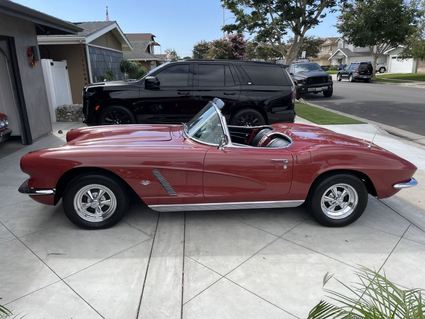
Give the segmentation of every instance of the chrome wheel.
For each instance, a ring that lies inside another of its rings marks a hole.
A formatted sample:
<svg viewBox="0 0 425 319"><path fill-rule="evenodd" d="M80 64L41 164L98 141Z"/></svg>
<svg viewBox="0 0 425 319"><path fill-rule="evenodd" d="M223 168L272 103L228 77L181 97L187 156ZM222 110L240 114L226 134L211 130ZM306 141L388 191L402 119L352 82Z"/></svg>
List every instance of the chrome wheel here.
<svg viewBox="0 0 425 319"><path fill-rule="evenodd" d="M341 183L330 186L324 193L321 198L321 208L324 214L330 218L335 219L342 219L347 217L351 215L354 211L357 206L358 202L358 195L356 190L350 185Z"/></svg>
<svg viewBox="0 0 425 319"><path fill-rule="evenodd" d="M83 187L75 194L73 203L75 212L84 220L90 222L101 222L111 217L114 213L117 207L117 200L115 194L106 186L98 184L90 184Z"/></svg>

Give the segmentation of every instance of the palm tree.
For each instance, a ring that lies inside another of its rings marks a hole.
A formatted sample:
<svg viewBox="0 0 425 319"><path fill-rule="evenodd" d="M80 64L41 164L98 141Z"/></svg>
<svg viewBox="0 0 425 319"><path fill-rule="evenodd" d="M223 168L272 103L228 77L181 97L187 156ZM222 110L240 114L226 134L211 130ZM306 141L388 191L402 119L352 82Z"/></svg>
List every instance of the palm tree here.
<svg viewBox="0 0 425 319"><path fill-rule="evenodd" d="M356 272L359 282L354 287L350 287L334 277L330 274L326 274L323 281L324 287L331 279L335 280L346 289L350 296L333 290L323 289L329 294L328 298L334 303L322 300L310 311L308 319L395 319L425 319L425 304L421 289L402 289L387 279L386 276L366 268L361 268Z"/></svg>

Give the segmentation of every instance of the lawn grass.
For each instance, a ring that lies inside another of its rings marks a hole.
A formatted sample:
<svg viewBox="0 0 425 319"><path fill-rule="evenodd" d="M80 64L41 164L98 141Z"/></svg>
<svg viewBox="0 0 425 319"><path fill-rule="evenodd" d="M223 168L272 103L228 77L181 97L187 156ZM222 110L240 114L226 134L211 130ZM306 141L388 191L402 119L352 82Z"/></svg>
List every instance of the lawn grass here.
<svg viewBox="0 0 425 319"><path fill-rule="evenodd" d="M405 74L381 74L376 76L374 80L376 81L391 82L400 82L421 81L425 81L425 73L409 73Z"/></svg>
<svg viewBox="0 0 425 319"><path fill-rule="evenodd" d="M338 114L331 111L324 110L320 108L304 103L299 102L295 104L295 110L297 115L307 120L320 125L343 124L364 124L364 122L359 121L355 119Z"/></svg>
<svg viewBox="0 0 425 319"><path fill-rule="evenodd" d="M337 74L338 72L338 70L327 70L326 73L331 74L329 75L333 74Z"/></svg>

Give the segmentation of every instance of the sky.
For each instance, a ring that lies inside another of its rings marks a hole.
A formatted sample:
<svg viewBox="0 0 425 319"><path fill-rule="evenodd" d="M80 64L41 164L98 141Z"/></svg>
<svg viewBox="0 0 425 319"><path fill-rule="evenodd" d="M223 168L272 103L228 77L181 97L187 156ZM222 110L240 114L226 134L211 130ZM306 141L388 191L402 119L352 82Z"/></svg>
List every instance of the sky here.
<svg viewBox="0 0 425 319"><path fill-rule="evenodd" d="M156 48L156 53L163 52L167 49L175 49L180 57L191 56L193 45L202 40L208 41L222 37L223 11L219 0L13 0L18 3L67 21L75 22L84 21L104 21L106 8L108 6L110 20L116 20L124 33L152 33L156 35L156 40L162 45ZM337 36L336 23L336 14L329 14L321 24L307 34L322 37ZM225 12L224 17L226 24L234 21L230 12Z"/></svg>

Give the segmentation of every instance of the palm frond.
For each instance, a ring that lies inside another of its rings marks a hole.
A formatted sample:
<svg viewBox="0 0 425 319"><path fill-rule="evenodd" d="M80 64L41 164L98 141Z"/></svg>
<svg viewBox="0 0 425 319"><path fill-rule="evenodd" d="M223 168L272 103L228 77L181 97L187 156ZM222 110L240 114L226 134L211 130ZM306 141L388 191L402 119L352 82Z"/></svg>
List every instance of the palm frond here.
<svg viewBox="0 0 425 319"><path fill-rule="evenodd" d="M12 312L9 310L4 306L0 305L0 319L6 318L11 315L12 315Z"/></svg>
<svg viewBox="0 0 425 319"><path fill-rule="evenodd" d="M348 319L425 319L425 304L421 289L402 289L387 278L385 274L381 274L367 268L362 267L355 273L359 281L352 286L349 286L328 273L325 276L323 280L324 286L332 279L336 281L345 291L345 293L324 288L330 302L322 300L310 311L308 319L317 319L328 318L339 319L339 318Z"/></svg>

